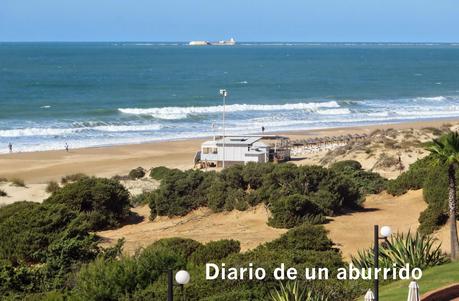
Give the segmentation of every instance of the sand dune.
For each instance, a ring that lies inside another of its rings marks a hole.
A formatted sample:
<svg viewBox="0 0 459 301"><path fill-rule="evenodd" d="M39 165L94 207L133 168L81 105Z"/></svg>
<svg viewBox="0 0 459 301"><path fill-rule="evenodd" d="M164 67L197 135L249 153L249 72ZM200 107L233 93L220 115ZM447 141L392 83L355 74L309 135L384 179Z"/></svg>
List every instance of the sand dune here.
<svg viewBox="0 0 459 301"><path fill-rule="evenodd" d="M106 240L106 244L114 244L116 240L124 237L126 239L125 252L132 253L140 247L144 247L161 238L174 237L181 237L194 239L201 242L223 239L235 239L240 241L242 250L249 250L264 242L274 240L287 230L271 228L266 224L270 213L262 206L243 212L236 211L213 214L209 209L199 209L183 217L170 218L162 217L154 221L148 221L149 209L146 205L133 210L145 219L142 222L125 226L115 230L99 232L100 236ZM365 203L365 210L332 218L326 226L330 237L342 251L346 259L352 254L355 254L358 249L372 246L373 224L390 225L395 232L404 232L417 229L419 214L427 207L422 198L422 190L417 191L411 191L401 197L394 197L385 193L369 196Z"/></svg>
<svg viewBox="0 0 459 301"><path fill-rule="evenodd" d="M138 248L144 247L161 238L174 237L190 238L205 243L209 241L223 239L235 239L241 241L241 248L243 251L251 249L264 242L273 240L287 231L283 229L276 229L269 227L266 223L270 214L265 207L260 205L244 212L237 211L218 213L212 213L210 209L206 208L202 208L194 211L183 217L177 217L173 218L161 217L153 221L149 221L149 217L150 211L148 206L137 207L132 210L144 219L140 223L128 225L115 230L103 231L98 233L109 244L115 243L119 238L126 238L125 251L132 254Z"/></svg>
<svg viewBox="0 0 459 301"><path fill-rule="evenodd" d="M20 187L14 186L10 183L3 182L5 183L0 183L0 189L6 192L8 196L0 197L0 206L10 204L15 202L22 201L41 202L50 195L46 192L46 184L27 184L26 187Z"/></svg>

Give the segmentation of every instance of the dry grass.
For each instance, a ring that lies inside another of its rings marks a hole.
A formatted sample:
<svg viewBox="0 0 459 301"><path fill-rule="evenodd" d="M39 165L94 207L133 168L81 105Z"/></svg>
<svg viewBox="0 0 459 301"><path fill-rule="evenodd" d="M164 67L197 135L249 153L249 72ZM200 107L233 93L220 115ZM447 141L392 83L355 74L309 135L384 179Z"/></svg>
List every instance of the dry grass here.
<svg viewBox="0 0 459 301"><path fill-rule="evenodd" d="M13 186L20 187L26 187L26 185L24 181L25 180L23 180L19 178L14 178L10 180L10 181Z"/></svg>

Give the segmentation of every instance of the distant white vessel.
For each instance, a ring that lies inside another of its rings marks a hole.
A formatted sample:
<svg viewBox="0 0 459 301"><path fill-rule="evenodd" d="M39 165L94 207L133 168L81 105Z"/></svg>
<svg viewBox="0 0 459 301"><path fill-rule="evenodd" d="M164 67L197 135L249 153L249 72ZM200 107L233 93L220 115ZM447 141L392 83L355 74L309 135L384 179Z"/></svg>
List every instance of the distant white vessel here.
<svg viewBox="0 0 459 301"><path fill-rule="evenodd" d="M210 45L215 46L232 46L236 45L236 41L234 38L230 38L232 39L219 41L217 42L199 41L193 41L189 42L189 45L192 46L206 46Z"/></svg>
<svg viewBox="0 0 459 301"><path fill-rule="evenodd" d="M193 41L189 42L189 45L192 46L205 46L210 44L209 42L205 41Z"/></svg>

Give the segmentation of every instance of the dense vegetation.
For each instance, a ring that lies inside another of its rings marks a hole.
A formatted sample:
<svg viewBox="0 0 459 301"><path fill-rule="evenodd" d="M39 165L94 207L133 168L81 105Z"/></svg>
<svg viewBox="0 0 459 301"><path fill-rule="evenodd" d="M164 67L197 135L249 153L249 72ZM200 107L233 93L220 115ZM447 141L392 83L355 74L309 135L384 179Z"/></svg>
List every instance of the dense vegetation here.
<svg viewBox="0 0 459 301"><path fill-rule="evenodd" d="M445 224L448 218L448 179L447 166L437 164L432 156L428 156L410 165L409 169L397 178L388 182L388 192L394 195L400 195L405 193L411 189L423 189L423 193L424 199L428 205L427 209L422 213L419 219L420 223L419 231L424 234L430 234ZM459 172L457 172L455 177L459 176Z"/></svg>
<svg viewBox="0 0 459 301"><path fill-rule="evenodd" d="M340 253L334 246L323 226L316 224L324 222L324 217L359 208L366 194L380 192L389 184L392 193L423 186L426 198L443 209L444 186L435 187L434 182L446 175L439 170L434 174L429 168L426 159L413 165L407 173L412 173L389 183L377 174L365 171L357 161L338 162L327 168L316 166L298 166L291 164L252 164L232 166L219 173L192 170L184 171L162 167L151 169L150 176L161 181L159 189L131 199L125 188L116 179L98 179L79 174L63 177L60 187L56 182L50 185L51 196L42 204L21 202L0 208L0 299L13 300L131 300L166 300L166 270L186 268L192 274L192 281L186 288L188 300L194 301L267 300L276 292L300 294L305 291L311 300L354 300L372 284L360 281L333 281L335 270L345 265ZM279 238L244 253L240 253L240 242L231 239L214 241L204 244L190 239L176 238L162 239L130 256L121 256L122 240L114 248L104 249L98 246L99 241L94 231L116 227L128 217L130 205L149 202L152 217L183 215L200 206L207 206L216 212L227 210L243 210L262 203L273 213L269 222L272 226L292 228ZM431 247L432 242L420 236L412 236L392 245L398 249L386 251L387 258L393 255L428 266L444 262L444 256ZM227 267L247 267L249 263L266 270L268 277L263 281L205 281L205 266L206 262L225 263ZM307 267L327 267L331 270L330 280L301 282L301 286L288 285L282 287L272 276L272 272L281 262L302 272ZM421 244L420 250L430 250L428 254L414 253L415 258L405 258L405 251ZM134 169L129 177L134 179L145 176L139 169ZM429 176L415 177L415 169L422 169ZM361 259L362 265L371 263L368 252Z"/></svg>
<svg viewBox="0 0 459 301"><path fill-rule="evenodd" d="M129 193L117 180L89 177L84 177L77 181L69 184L62 189L56 190L49 198L44 201L44 205L53 204L61 204L73 211L77 212L80 218L88 223L89 229L94 230L100 230L118 226L120 222L128 216L130 207L129 200Z"/></svg>
<svg viewBox="0 0 459 301"><path fill-rule="evenodd" d="M272 211L272 217L269 222L272 226L289 228L299 225L304 222L317 223L324 222L324 215L335 215L349 209L354 209L360 207L366 193L377 193L384 189L386 183L384 179L377 174L364 171L358 162L352 161L348 161L336 164L329 169L317 166L298 166L291 164L260 164L250 163L246 165L237 165L227 168L220 173L195 170L179 171L162 168L152 169L152 176L162 179L160 188L150 195L151 217L184 215L192 210L205 205L215 211L245 210L251 206L263 203Z"/></svg>
<svg viewBox="0 0 459 301"><path fill-rule="evenodd" d="M289 231L278 239L260 246L253 250L245 253L240 253L238 243L230 240L216 241L203 245L195 241L177 238L161 240L149 246L134 256L117 259L105 259L99 258L83 267L77 275L74 289L66 293L71 300L166 300L166 270L186 268L192 274L192 280L186 289L187 300L194 301L267 300L272 289L278 287L279 283L270 276L274 268L282 262L287 266L296 268L300 271L307 267L321 266L330 268L331 272L344 265L339 252L333 246L322 226L306 224ZM256 267L266 268L268 277L265 281L239 281L205 280L204 263L213 260L217 263L225 262L227 267L247 267L250 262ZM358 282L331 281L311 281L305 283L305 289L315 294L327 296L332 300L351 300L363 292ZM180 296L178 289L175 295Z"/></svg>
<svg viewBox="0 0 459 301"><path fill-rule="evenodd" d="M56 289L61 289L71 286L74 271L78 269L81 265L98 257L106 259L117 257L121 248L121 244L106 250L98 246L98 239L91 231L116 226L128 214L129 194L118 182L112 180L84 177L79 180L55 191L50 197L41 204L29 202L19 202L0 208L0 275L0 296L9 297L15 296L19 301L26 295Z"/></svg>

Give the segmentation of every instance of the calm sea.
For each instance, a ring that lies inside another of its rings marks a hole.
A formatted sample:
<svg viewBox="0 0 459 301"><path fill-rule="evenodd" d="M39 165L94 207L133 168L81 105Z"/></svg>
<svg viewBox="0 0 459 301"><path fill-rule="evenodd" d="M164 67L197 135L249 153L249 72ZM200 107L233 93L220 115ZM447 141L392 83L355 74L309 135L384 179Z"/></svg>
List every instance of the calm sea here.
<svg viewBox="0 0 459 301"><path fill-rule="evenodd" d="M156 43L0 43L0 153L6 152L9 141L17 151L62 149L67 142L71 148L131 143L208 136L221 131L222 100L218 92L223 87L229 91L227 102L227 133L258 133L263 125L267 131L278 131L399 122L409 120L459 116L459 44L414 45L402 44L302 44L277 43L257 44L246 43L233 47L191 47L181 43L164 44Z"/></svg>

